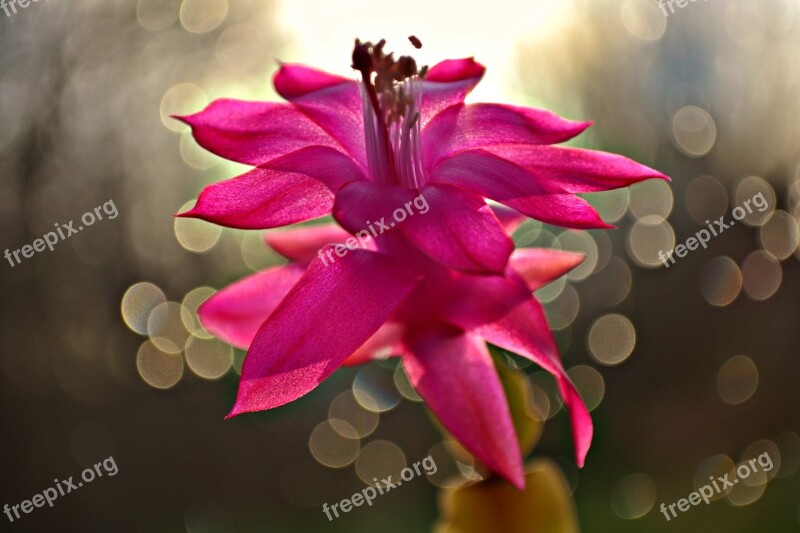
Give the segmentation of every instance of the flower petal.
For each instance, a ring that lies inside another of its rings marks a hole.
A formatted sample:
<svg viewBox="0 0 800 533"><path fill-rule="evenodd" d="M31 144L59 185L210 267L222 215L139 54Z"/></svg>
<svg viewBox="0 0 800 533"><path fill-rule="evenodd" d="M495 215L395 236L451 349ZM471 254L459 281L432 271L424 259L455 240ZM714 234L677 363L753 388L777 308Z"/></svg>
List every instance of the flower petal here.
<svg viewBox="0 0 800 533"><path fill-rule="evenodd" d="M365 169L367 168L362 100L358 82L304 66L303 65L281 65L274 78L276 89L315 124L322 129Z"/></svg>
<svg viewBox="0 0 800 533"><path fill-rule="evenodd" d="M266 243L279 254L296 263L307 264L311 262L325 245L343 243L352 235L336 224L318 224L311 226L305 226L289 230L268 232L265 236Z"/></svg>
<svg viewBox="0 0 800 533"><path fill-rule="evenodd" d="M176 118L191 126L194 138L202 147L222 157L245 164L260 165L278 157L309 146L325 146L345 152L344 148L328 133L296 107L289 103L255 102L227 99L220 99L213 102L202 111L192 115Z"/></svg>
<svg viewBox="0 0 800 533"><path fill-rule="evenodd" d="M346 78L300 64L283 63L273 77L273 83L277 92L285 99L290 100L342 83L352 81Z"/></svg>
<svg viewBox="0 0 800 533"><path fill-rule="evenodd" d="M414 195L413 191L405 187L377 182L359 181L353 181L342 186L337 192L333 210L333 216L345 229L354 234L372 228L374 236L378 236L391 230L397 225L394 221L393 214L397 209L404 210L405 203L413 201Z"/></svg>
<svg viewBox="0 0 800 533"><path fill-rule="evenodd" d="M549 249L531 248L521 248L514 250L509 260L509 268L523 279L530 291L534 291L559 278L580 264L585 258L584 254Z"/></svg>
<svg viewBox="0 0 800 533"><path fill-rule="evenodd" d="M579 134L592 124L588 122L577 122L565 119L549 111L539 109L482 103L449 107L437 115L422 132L424 150L423 155L426 166L430 171L438 162L450 155L466 150L501 144L531 144L538 145L564 142Z"/></svg>
<svg viewBox="0 0 800 533"><path fill-rule="evenodd" d="M246 348L250 345L258 330L267 318L303 274L304 267L297 265L288 265L264 270L236 282L214 294L199 307L198 312L201 323L208 331L224 341L240 348Z"/></svg>
<svg viewBox="0 0 800 533"><path fill-rule="evenodd" d="M421 250L430 257L446 266L467 272L490 273L499 273L503 271L514 246L490 207L480 197L458 187L432 184L421 189L421 196L429 206L430 213L411 216L399 224L400 231Z"/></svg>
<svg viewBox="0 0 800 533"><path fill-rule="evenodd" d="M373 221L390 229L397 227L409 241L431 258L449 267L469 272L502 273L513 248L513 242L509 239L493 212L480 197L457 187L446 185L429 185L423 188L417 197L407 188L372 182L352 182L342 187L337 194L333 215L348 231L355 232L368 226L367 221ZM427 209L423 213L415 202L415 198Z"/></svg>
<svg viewBox="0 0 800 533"><path fill-rule="evenodd" d="M343 361L365 343L389 317L394 310L406 297L418 280L400 264L383 254L361 250L352 250L334 263L326 265L318 259L313 261L305 273L260 328L245 358L236 404L228 416L273 408L297 399L316 387L339 367Z"/></svg>
<svg viewBox="0 0 800 533"><path fill-rule="evenodd" d="M495 204L490 206L495 215L508 235L511 236L519 226L526 218L524 215L515 210L502 205Z"/></svg>
<svg viewBox="0 0 800 533"><path fill-rule="evenodd" d="M320 147L310 147L292 153L254 169L238 177L207 186L199 196L196 204L190 211L177 215L198 218L229 227L245 229L264 229L283 226L316 218L329 214L333 206L334 194L340 186L350 180L363 178L360 169L351 158L332 149Z"/></svg>
<svg viewBox="0 0 800 533"><path fill-rule="evenodd" d="M486 148L487 151L517 164L527 169L539 179L552 183L567 192L580 193L603 191L629 186L642 181L653 178L669 180L667 176L646 166L620 155L599 151L565 147L522 145L501 145Z"/></svg>
<svg viewBox="0 0 800 533"><path fill-rule="evenodd" d="M444 60L429 68L425 77L425 81L444 83L449 83L468 80L472 80L476 78L480 79L485 74L485 67L481 64L475 61L473 57L468 58L456 59L450 59Z"/></svg>
<svg viewBox="0 0 800 533"><path fill-rule="evenodd" d="M398 356L402 351L402 340L404 329L402 325L390 322L388 322L379 329L360 347L342 363L345 366L351 366L364 364L376 359L384 359L388 356Z"/></svg>
<svg viewBox="0 0 800 533"><path fill-rule="evenodd" d="M521 456L506 397L494 364L484 342L475 336L458 330L435 331L411 341L408 353L402 358L410 381L446 429L471 453L493 471L503 476L520 489L524 487L524 480Z"/></svg>
<svg viewBox="0 0 800 533"><path fill-rule="evenodd" d="M513 281L499 277L463 275L458 293L461 297L452 300L449 308L441 313L449 322L481 337L491 343L527 358L554 375L571 418L577 465L582 466L591 443L593 431L591 419L583 402L563 368L555 341L549 328L541 305L531 296L526 287Z"/></svg>
<svg viewBox="0 0 800 533"><path fill-rule="evenodd" d="M537 220L569 228L584 229L613 227L603 222L599 215L587 201L573 194L565 192L552 183L539 179L531 172L507 160L483 150L470 150L447 158L439 164L430 179L437 183L447 183L460 186L481 195L499 202Z"/></svg>
<svg viewBox="0 0 800 533"><path fill-rule="evenodd" d="M443 110L451 106L462 103L464 99L481 80L485 71L485 67L471 58L446 60L430 68L427 73L422 83L422 94L421 127L425 128L434 117Z"/></svg>

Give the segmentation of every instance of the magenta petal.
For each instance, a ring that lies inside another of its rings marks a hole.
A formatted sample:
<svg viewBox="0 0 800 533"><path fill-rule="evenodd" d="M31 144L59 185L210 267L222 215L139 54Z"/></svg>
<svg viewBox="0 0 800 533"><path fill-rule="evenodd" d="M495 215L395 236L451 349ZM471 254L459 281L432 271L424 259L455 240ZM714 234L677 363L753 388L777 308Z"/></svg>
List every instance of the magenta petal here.
<svg viewBox="0 0 800 533"><path fill-rule="evenodd" d="M503 227L506 233L510 236L514 233L519 226L526 218L524 215L515 210L502 205L491 205L491 208L500 223Z"/></svg>
<svg viewBox="0 0 800 533"><path fill-rule="evenodd" d="M202 324L210 333L235 346L245 349L249 346L262 324L302 275L304 267L296 265L288 265L265 270L238 281L217 292L202 304L197 311Z"/></svg>
<svg viewBox="0 0 800 533"><path fill-rule="evenodd" d="M454 82L477 78L481 78L485 72L485 67L471 58L453 59L444 60L429 68L425 77L425 81L444 83Z"/></svg>
<svg viewBox="0 0 800 533"><path fill-rule="evenodd" d="M320 250L326 245L344 243L351 235L336 224L319 224L311 226L306 226L288 230L268 232L265 236L265 241L273 250L292 261L303 264L308 264L319 255Z"/></svg>
<svg viewBox="0 0 800 533"><path fill-rule="evenodd" d="M428 204L425 213L413 204L415 196L411 190L403 187L371 182L354 182L343 186L337 194L333 215L345 228L354 233L369 227L387 227L389 232L395 227L420 250L431 258L447 266L469 272L500 273L504 270L513 245L492 211L480 197L457 187L445 185L431 185L424 187L416 197L422 206Z"/></svg>
<svg viewBox="0 0 800 533"><path fill-rule="evenodd" d="M581 254L550 249L528 248L521 248L514 251L509 260L509 268L523 279L530 291L534 291L559 278L580 264L585 259L585 255Z"/></svg>
<svg viewBox="0 0 800 533"><path fill-rule="evenodd" d="M309 147L272 161L235 178L209 185L199 195L196 205L189 211L178 216L195 217L225 226L244 229L264 229L283 226L316 218L329 214L333 206L334 194L340 186L350 180L363 178L360 169L350 157L329 148Z"/></svg>
<svg viewBox="0 0 800 533"><path fill-rule="evenodd" d="M471 58L464 59L445 60L430 68L422 84L422 99L421 124L423 128L441 111L451 106L462 103L467 94L478 84L485 72L485 67Z"/></svg>
<svg viewBox="0 0 800 533"><path fill-rule="evenodd" d="M309 146L324 146L343 151L343 147L326 131L293 105L289 103L255 102L226 99L220 99L213 102L202 111L185 117L176 117L191 126L195 140L204 148L222 157L238 162L253 165L260 165L278 157Z"/></svg>
<svg viewBox="0 0 800 533"><path fill-rule="evenodd" d="M276 89L317 126L323 130L366 170L367 167L361 91L356 81L332 75L300 65L283 65L274 78Z"/></svg>
<svg viewBox="0 0 800 533"><path fill-rule="evenodd" d="M462 271L482 273L500 273L504 270L513 247L513 243L509 238L492 210L480 197L458 187L432 184L423 188L420 193L429 206L429 212L408 217L398 225L404 235L428 256L445 265Z"/></svg>
<svg viewBox="0 0 800 533"><path fill-rule="evenodd" d="M429 170L447 156L466 150L502 144L524 144L543 145L564 142L584 131L592 123L571 121L545 110L497 104L472 104L450 107L438 114L422 132L425 164Z"/></svg>
<svg viewBox="0 0 800 533"><path fill-rule="evenodd" d="M346 229L352 233L366 231L369 236L371 227L373 231L371 236L376 237L391 230L397 225L394 220L393 213L398 209L405 211L404 205L408 202L413 202L414 194L411 190L405 187L376 182L360 181L354 181L341 187L337 193L333 209L333 217Z"/></svg>
<svg viewBox="0 0 800 533"><path fill-rule="evenodd" d="M399 355L402 351L402 338L404 330L403 326L399 324L388 322L379 329L360 347L342 363L345 366L350 366L364 364L376 359Z"/></svg>
<svg viewBox="0 0 800 533"><path fill-rule="evenodd" d="M669 180L667 176L646 166L622 156L605 152L565 147L522 145L502 145L485 149L492 153L526 168L539 179L552 183L567 192L580 193L603 191L629 186L644 180L655 178Z"/></svg>
<svg viewBox="0 0 800 533"><path fill-rule="evenodd" d="M530 171L514 163L483 150L470 150L444 159L437 167L435 173L431 176L431 180L438 183L447 183L460 186L512 208L527 216L552 224L575 229L608 228L613 227L603 222L599 215L586 200L560 189L556 185L540 179Z"/></svg>
<svg viewBox="0 0 800 533"><path fill-rule="evenodd" d="M258 331L245 359L236 403L229 416L277 407L301 397L316 387L340 366L343 361L367 341L389 317L394 310L407 296L418 280L401 265L386 255L355 249L326 266L320 259L315 260Z"/></svg>
<svg viewBox="0 0 800 533"><path fill-rule="evenodd" d="M488 342L527 358L555 376L571 418L577 465L582 466L591 443L593 430L591 419L583 402L563 368L556 344L540 304L531 296L527 288L513 281L498 277L463 276L461 288L455 293L461 296L452 301L449 308L443 312L443 317L453 324L482 337Z"/></svg>
<svg viewBox="0 0 800 533"><path fill-rule="evenodd" d="M506 397L494 364L484 342L475 336L457 330L432 332L412 342L403 360L410 381L443 425L465 448L490 469L506 478L519 489L525 488L521 456Z"/></svg>
<svg viewBox="0 0 800 533"><path fill-rule="evenodd" d="M285 99L291 100L322 89L345 82L352 81L340 76L332 74L300 64L283 63L273 77L273 83L277 92Z"/></svg>

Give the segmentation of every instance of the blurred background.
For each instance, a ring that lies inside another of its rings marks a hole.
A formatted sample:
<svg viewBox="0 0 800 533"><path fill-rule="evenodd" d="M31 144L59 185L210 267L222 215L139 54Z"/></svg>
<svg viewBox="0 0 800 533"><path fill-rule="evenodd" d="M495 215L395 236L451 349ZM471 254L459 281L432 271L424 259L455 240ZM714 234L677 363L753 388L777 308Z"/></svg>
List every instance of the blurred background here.
<svg viewBox="0 0 800 533"><path fill-rule="evenodd" d="M797 412L800 338L800 232L800 2L793 0L711 0L664 12L655 0L432 2L197 0L51 0L0 17L0 248L14 250L111 199L119 210L117 219L104 220L16 266L0 265L0 363L2 430L2 503L13 505L111 455L120 469L115 477L103 477L45 507L0 528L11 531L271 531L430 531L437 519L437 490L468 481L474 471L449 455L424 408L393 361L340 371L307 397L271 412L223 420L234 400L243 354L211 338L197 323L194 311L217 288L279 261L258 232L234 231L171 215L188 207L205 184L237 175L245 169L200 150L185 127L168 116L196 111L215 98L276 99L269 80L279 60L303 62L347 75L353 38L390 40L387 48L409 54L407 35L416 34L425 45L416 55L421 63L474 55L488 70L471 99L547 107L571 119L593 120L596 125L571 144L621 153L673 176L673 183L654 182L589 198L617 230L574 232L528 221L515 234L517 245L554 247L587 253L585 265L540 292L569 369L593 415L597 435L584 470L574 468L568 421L548 376L532 366L522 368L529 376L534 412L547 422L534 456L554 457L569 480L583 532L687 531L779 532L800 530L800 417ZM440 469L330 523L320 508L347 497L381 474L419 460L431 453ZM667 522L659 511L740 462L767 451L776 467ZM761 191L769 204L666 270L657 257Z"/></svg>

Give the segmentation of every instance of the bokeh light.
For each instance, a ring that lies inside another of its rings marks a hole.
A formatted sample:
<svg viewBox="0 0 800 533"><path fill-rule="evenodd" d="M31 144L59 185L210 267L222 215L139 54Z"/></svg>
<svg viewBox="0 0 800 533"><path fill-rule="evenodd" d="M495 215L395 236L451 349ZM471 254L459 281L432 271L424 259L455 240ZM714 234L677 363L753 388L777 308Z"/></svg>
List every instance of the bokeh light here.
<svg viewBox="0 0 800 533"><path fill-rule="evenodd" d="M374 485L376 481L386 479L391 476L395 483L403 484L399 474L406 466L406 459L402 450L392 442L384 440L376 440L365 445L358 455L355 466L358 476L365 484Z"/></svg>
<svg viewBox="0 0 800 533"><path fill-rule="evenodd" d="M378 426L379 420L379 416L376 412L363 408L356 400L351 389L341 393L334 399L329 408L328 414L330 424L336 432L343 436L352 439L368 437Z"/></svg>
<svg viewBox="0 0 800 533"><path fill-rule="evenodd" d="M637 519L642 517L650 511L655 503L657 493L655 483L650 476L642 473L636 473L625 477L617 483L611 493L611 507L616 515L624 519Z"/></svg>
<svg viewBox="0 0 800 533"><path fill-rule="evenodd" d="M166 302L166 297L162 290L152 283L146 282L140 282L129 287L123 296L121 303L121 311L124 322L130 329L139 334L146 335L148 331L147 326L148 319L154 308Z"/></svg>
<svg viewBox="0 0 800 533"><path fill-rule="evenodd" d="M618 365L627 359L632 353L636 343L636 333L633 325L630 320L619 314L608 314L596 320L590 329L587 342L590 353L597 362L609 366Z"/></svg>
<svg viewBox="0 0 800 533"><path fill-rule="evenodd" d="M359 440L345 437L338 432L328 420L317 425L312 432L309 441L309 448L313 456L320 464L332 468L342 468L354 462L359 452L360 446ZM345 422L339 421L339 429ZM350 433L355 433L355 429L351 429Z"/></svg>
<svg viewBox="0 0 800 533"><path fill-rule="evenodd" d="M702 157L709 153L715 144L717 133L715 121L707 111L696 106L686 106L677 111L673 117L672 131L675 144L683 153L691 157Z"/></svg>
<svg viewBox="0 0 800 533"><path fill-rule="evenodd" d="M778 260L784 260L791 256L795 251L800 243L800 233L797 220L790 214L782 210L776 210L771 218L760 228L759 235L761 246Z"/></svg>
<svg viewBox="0 0 800 533"><path fill-rule="evenodd" d="M758 386L759 379L758 370L754 362L747 356L738 355L731 358L721 367L718 374L717 383L718 393L724 402L733 405L743 403L753 396Z"/></svg>
<svg viewBox="0 0 800 533"><path fill-rule="evenodd" d="M174 302L165 302L155 307L151 312L148 318L147 327L147 332L152 342L160 349L169 353L180 353L189 336L189 333L183 323L181 314L182 310L181 305Z"/></svg>
<svg viewBox="0 0 800 533"><path fill-rule="evenodd" d="M169 389L176 385L180 380L183 374L184 365L182 356L178 353L165 352L152 342L148 340L141 345L136 355L136 366L141 379L153 388L162 389Z"/></svg>
<svg viewBox="0 0 800 533"><path fill-rule="evenodd" d="M223 21L228 11L228 0L183 0L180 9L180 20L184 27L189 31L195 33L203 33L211 31L220 25Z"/></svg>
<svg viewBox="0 0 800 533"><path fill-rule="evenodd" d="M665 265L659 256L659 252L663 252L664 258L674 249L676 240L674 231L671 225L665 221L660 221L656 218L648 218L637 221L630 230L628 236L628 249L630 257L641 267L656 268Z"/></svg>
<svg viewBox="0 0 800 533"><path fill-rule="evenodd" d="M359 370L354 380L352 389L356 401L365 409L375 412L384 412L392 409L397 406L401 399L400 395L395 386L393 373L375 364L363 367Z"/></svg>
<svg viewBox="0 0 800 533"><path fill-rule="evenodd" d="M783 277L781 265L772 255L764 251L756 251L748 255L742 266L744 289L746 293L751 299L759 301L767 300L775 294L779 288Z"/></svg>
<svg viewBox="0 0 800 533"><path fill-rule="evenodd" d="M233 361L233 347L215 339L204 339L192 336L188 340L185 347L185 355L187 364L191 371L199 377L210 380L218 379L225 375L231 368Z"/></svg>
<svg viewBox="0 0 800 533"><path fill-rule="evenodd" d="M173 221L175 235L178 241L184 249L193 252L205 252L212 248L218 241L221 235L222 231L221 227L198 219L177 217ZM190 201L183 205L178 212L181 213L188 211L193 207L195 201Z"/></svg>
<svg viewBox="0 0 800 533"><path fill-rule="evenodd" d="M701 290L706 300L712 305L722 307L731 304L738 296L742 287L742 274L737 264L731 259L727 257L717 257L711 259L704 265L700 275Z"/></svg>
<svg viewBox="0 0 800 533"><path fill-rule="evenodd" d="M197 313L199 306L214 294L216 290L210 287L198 287L186 293L181 304L181 318L185 327L193 336L204 339L209 339L213 337L202 325L199 320Z"/></svg>

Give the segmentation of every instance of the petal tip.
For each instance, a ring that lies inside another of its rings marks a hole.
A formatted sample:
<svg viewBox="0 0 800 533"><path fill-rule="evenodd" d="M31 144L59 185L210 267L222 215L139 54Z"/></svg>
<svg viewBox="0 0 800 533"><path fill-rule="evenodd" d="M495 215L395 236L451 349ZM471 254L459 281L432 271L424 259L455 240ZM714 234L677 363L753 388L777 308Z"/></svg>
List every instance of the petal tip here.
<svg viewBox="0 0 800 533"><path fill-rule="evenodd" d="M520 468L515 471L512 476L509 477L508 480L514 487L521 491L525 489L526 486L524 473L521 464Z"/></svg>
<svg viewBox="0 0 800 533"><path fill-rule="evenodd" d="M176 120L181 122L191 127L192 125L191 118L195 115L184 115L171 114L169 117Z"/></svg>

